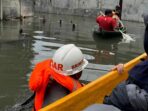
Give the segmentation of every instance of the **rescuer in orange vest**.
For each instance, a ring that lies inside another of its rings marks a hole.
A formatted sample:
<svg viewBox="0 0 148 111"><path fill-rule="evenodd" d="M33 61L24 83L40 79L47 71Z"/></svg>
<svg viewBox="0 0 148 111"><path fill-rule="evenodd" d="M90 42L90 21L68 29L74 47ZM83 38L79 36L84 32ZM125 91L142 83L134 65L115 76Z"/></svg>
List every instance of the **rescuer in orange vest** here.
<svg viewBox="0 0 148 111"><path fill-rule="evenodd" d="M73 44L69 44L61 47L56 51L52 59L48 59L41 62L36 65L31 75L29 83L29 88L34 92L35 92L34 111L38 111L40 109L45 106L45 105L43 105L45 100L47 97L45 98L45 94L47 90L47 86L49 85L49 87L53 80L54 81L62 87L68 90L69 92L70 93L82 87L83 85L78 81L81 76L82 72L82 71L86 66L88 63L88 62L84 57L80 49ZM49 95L47 92L48 96L50 96L50 92ZM49 103L47 101L46 105ZM49 89L52 90L52 89L53 88Z"/></svg>

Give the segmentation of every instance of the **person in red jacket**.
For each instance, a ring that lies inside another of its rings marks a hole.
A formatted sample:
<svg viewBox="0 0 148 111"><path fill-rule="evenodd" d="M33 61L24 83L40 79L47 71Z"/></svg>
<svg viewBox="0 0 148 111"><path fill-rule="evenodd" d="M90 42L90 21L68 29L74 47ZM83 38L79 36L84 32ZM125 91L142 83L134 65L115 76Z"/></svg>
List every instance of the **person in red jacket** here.
<svg viewBox="0 0 148 111"><path fill-rule="evenodd" d="M105 15L98 16L96 19L97 24L98 23L100 31L104 30L107 31L115 31L113 30L117 27L117 23L116 20L112 18L112 14L113 16L112 11L113 10L107 9L105 11Z"/></svg>
<svg viewBox="0 0 148 111"><path fill-rule="evenodd" d="M52 99L51 96L55 96L56 97L59 95L60 91L66 90L66 92L64 92L64 96L82 87L83 86L79 81L80 76L81 78L82 71L86 66L88 63L88 62L84 57L80 49L73 44L68 44L59 48L55 53L52 59L48 59L41 62L36 65L30 77L29 85L30 91L31 89L34 93L35 92L34 111L37 111L43 107L47 106L47 105L56 100L50 100ZM55 99L58 99L62 97L62 96L59 97ZM59 90L57 92L57 94L55 90Z"/></svg>

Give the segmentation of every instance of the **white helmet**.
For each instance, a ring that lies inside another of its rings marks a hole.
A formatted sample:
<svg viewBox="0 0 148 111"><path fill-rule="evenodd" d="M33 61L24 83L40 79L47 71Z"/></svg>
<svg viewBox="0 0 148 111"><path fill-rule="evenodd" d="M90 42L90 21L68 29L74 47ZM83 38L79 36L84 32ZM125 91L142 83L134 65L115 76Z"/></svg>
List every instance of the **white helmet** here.
<svg viewBox="0 0 148 111"><path fill-rule="evenodd" d="M88 63L88 62L85 58L84 60L84 55L82 53L80 49L73 44L69 44L65 45L59 48L55 53L52 59L51 66L52 69L58 73L66 76L73 75L81 71L85 68Z"/></svg>

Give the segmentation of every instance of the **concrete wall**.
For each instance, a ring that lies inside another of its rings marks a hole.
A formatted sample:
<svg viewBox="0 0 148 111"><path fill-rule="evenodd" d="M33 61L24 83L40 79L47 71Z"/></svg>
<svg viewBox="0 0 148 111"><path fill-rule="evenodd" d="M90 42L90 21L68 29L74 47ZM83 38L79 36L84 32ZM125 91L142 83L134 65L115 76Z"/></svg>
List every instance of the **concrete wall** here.
<svg viewBox="0 0 148 111"><path fill-rule="evenodd" d="M106 8L113 9L114 9L116 5L118 5L120 0L2 0L3 2L3 13L4 17L19 17L20 15L25 16L32 16L34 11L37 12L42 13L42 12L46 13L65 14L71 15L90 16L95 17L99 11L100 10L104 11ZM148 13L148 0L123 0L123 8L122 17L124 20L139 21L143 21L142 16L143 13Z"/></svg>
<svg viewBox="0 0 148 111"><path fill-rule="evenodd" d="M143 21L142 17L143 13L147 13L148 15L148 0L123 0L123 9L122 18L125 20L139 21Z"/></svg>
<svg viewBox="0 0 148 111"><path fill-rule="evenodd" d="M100 0L100 7L104 9L108 8L109 9L115 9L115 6L118 5L119 5L119 0Z"/></svg>
<svg viewBox="0 0 148 111"><path fill-rule="evenodd" d="M1 17L3 17L2 14L3 14L2 11L2 0L0 0L0 20L4 19Z"/></svg>
<svg viewBox="0 0 148 111"><path fill-rule="evenodd" d="M114 9L116 5L120 4L119 3L119 0L36 0L35 7L35 11L38 12L52 13L61 14L79 15L82 16L96 16L100 9L103 10L107 8Z"/></svg>
<svg viewBox="0 0 148 111"><path fill-rule="evenodd" d="M38 12L54 13L59 14L70 14L84 16L96 16L98 11L101 10L103 10L107 8L112 9L114 9L116 5L118 5L120 0L36 0L36 5L37 3L35 10ZM122 17L124 20L137 21L143 21L142 16L142 15L144 12L148 13L148 0L123 0L123 10Z"/></svg>
<svg viewBox="0 0 148 111"><path fill-rule="evenodd" d="M34 11L33 10L33 1L31 0L1 0L2 2L2 7L0 4L0 9L4 11L2 12L3 14L3 18L13 18L20 17L20 15L25 16L32 16Z"/></svg>
<svg viewBox="0 0 148 111"><path fill-rule="evenodd" d="M99 0L37 0L35 1L36 5L36 8L41 7L42 7L42 10L45 11L46 10L47 12L46 8L47 10L47 7L62 8L75 9L82 8L80 9L85 9L96 8L97 6L97 1Z"/></svg>
<svg viewBox="0 0 148 111"><path fill-rule="evenodd" d="M3 3L3 8L2 6L3 10L3 14L4 18L7 17L15 17L19 15L19 4L18 0L12 0L14 1L10 0L4 0L2 1Z"/></svg>
<svg viewBox="0 0 148 111"><path fill-rule="evenodd" d="M24 16L33 16L34 14L34 1L32 0L20 0L21 2L21 15Z"/></svg>

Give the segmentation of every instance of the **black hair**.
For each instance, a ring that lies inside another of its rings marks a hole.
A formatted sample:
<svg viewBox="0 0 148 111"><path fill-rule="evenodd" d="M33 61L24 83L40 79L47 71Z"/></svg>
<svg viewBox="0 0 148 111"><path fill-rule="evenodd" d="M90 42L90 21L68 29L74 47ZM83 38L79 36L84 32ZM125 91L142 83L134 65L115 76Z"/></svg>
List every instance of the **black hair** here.
<svg viewBox="0 0 148 111"><path fill-rule="evenodd" d="M118 4L115 8L116 10L120 10L121 8Z"/></svg>
<svg viewBox="0 0 148 111"><path fill-rule="evenodd" d="M105 15L107 15L112 14L112 10L110 9L106 9L105 11Z"/></svg>

